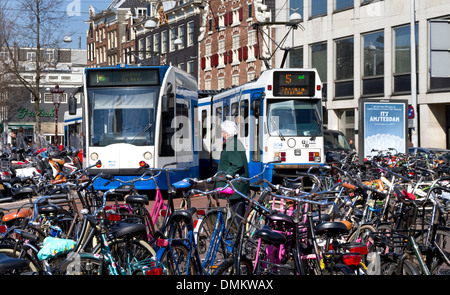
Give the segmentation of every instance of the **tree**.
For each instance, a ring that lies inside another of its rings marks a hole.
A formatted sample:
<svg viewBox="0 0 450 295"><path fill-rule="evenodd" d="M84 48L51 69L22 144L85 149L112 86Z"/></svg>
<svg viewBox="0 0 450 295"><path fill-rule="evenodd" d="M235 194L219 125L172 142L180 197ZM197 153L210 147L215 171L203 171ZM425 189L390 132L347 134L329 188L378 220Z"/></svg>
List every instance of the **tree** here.
<svg viewBox="0 0 450 295"><path fill-rule="evenodd" d="M0 7L0 51L3 55L0 58L1 71L0 75L4 78L6 83L23 85L31 94L34 102L35 113L39 114L40 102L41 72L48 66L49 61L45 59L45 49L50 48L58 48L63 39L65 25L66 11L62 9L63 5L63 0L1 0ZM34 66L26 68L19 61L17 54L17 47L26 47L33 48L35 52ZM41 134L41 125L40 118L37 114L35 117L35 132ZM33 80L25 79L24 74L29 75L33 74Z"/></svg>

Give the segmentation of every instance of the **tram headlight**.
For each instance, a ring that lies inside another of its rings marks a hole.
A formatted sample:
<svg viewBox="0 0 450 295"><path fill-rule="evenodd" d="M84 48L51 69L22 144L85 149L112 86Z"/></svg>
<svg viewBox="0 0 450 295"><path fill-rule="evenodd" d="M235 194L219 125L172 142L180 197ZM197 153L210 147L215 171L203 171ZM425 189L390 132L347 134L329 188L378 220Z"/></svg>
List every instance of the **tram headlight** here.
<svg viewBox="0 0 450 295"><path fill-rule="evenodd" d="M144 156L144 159L148 160L152 159L152 154L149 152L145 152L143 156Z"/></svg>
<svg viewBox="0 0 450 295"><path fill-rule="evenodd" d="M98 154L94 152L92 154L91 152L90 159L93 161L97 161L98 159Z"/></svg>

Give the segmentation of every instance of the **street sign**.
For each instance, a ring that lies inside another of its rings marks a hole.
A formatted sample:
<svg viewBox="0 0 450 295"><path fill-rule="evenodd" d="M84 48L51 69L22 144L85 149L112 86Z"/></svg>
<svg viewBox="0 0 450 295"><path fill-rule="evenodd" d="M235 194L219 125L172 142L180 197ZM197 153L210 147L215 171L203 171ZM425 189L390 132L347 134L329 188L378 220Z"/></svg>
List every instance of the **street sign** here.
<svg viewBox="0 0 450 295"><path fill-rule="evenodd" d="M413 106L410 105L408 108L408 117L409 119L413 119L415 114L415 112Z"/></svg>

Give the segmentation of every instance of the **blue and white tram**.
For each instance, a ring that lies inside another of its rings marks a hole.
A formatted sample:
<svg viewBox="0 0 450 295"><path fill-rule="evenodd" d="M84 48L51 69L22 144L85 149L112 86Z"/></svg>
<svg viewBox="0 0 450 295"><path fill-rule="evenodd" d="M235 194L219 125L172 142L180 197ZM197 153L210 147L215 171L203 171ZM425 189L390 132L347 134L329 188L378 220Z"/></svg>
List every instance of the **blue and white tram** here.
<svg viewBox="0 0 450 295"><path fill-rule="evenodd" d="M264 177L270 181L276 182L285 177L296 177L298 172L304 172L312 166L323 166L325 162L323 134L322 107L322 84L316 69L271 69L263 72L257 80L220 93L199 98L199 119L202 124L201 132L202 146L200 153L200 171L207 171L211 174L216 169L222 148L223 141L219 124L226 119L234 120L238 126L238 137L246 148L249 165L250 176L261 172L265 163L276 160L281 162L269 165Z"/></svg>
<svg viewBox="0 0 450 295"><path fill-rule="evenodd" d="M83 117L82 116L82 108L77 108L76 114L70 115L67 110L64 114L64 146L71 149L79 150L83 149L82 132Z"/></svg>
<svg viewBox="0 0 450 295"><path fill-rule="evenodd" d="M140 162L144 161L152 168L161 168L166 164L176 162L177 171L170 172L170 181L177 181L187 177L198 177L198 149L195 139L195 124L198 102L198 96L196 79L174 66L119 67L85 68L84 94L86 150L86 167L95 164L97 160L101 160L102 168L92 168L89 172L93 175L102 172L108 173L126 181L144 173L137 171ZM118 180L105 186L106 181L99 178L94 185L95 188L104 190L119 186ZM154 183L149 180L135 183L137 190L154 190ZM157 182L160 189L167 189L166 173L162 173Z"/></svg>

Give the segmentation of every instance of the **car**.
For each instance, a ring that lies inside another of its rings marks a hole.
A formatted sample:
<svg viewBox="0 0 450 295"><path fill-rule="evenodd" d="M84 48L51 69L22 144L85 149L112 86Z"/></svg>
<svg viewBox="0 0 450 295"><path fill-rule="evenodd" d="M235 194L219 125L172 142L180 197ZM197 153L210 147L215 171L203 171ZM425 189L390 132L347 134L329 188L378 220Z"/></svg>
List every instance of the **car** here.
<svg viewBox="0 0 450 295"><path fill-rule="evenodd" d="M353 152L354 150L350 145L346 137L342 131L336 130L324 129L324 148L327 162L333 162L338 161Z"/></svg>
<svg viewBox="0 0 450 295"><path fill-rule="evenodd" d="M446 149L438 148L434 148L414 147L410 147L408 150L409 153L416 156L429 158L430 157L434 157L438 159L442 159L446 161L446 162L450 162L450 150Z"/></svg>

